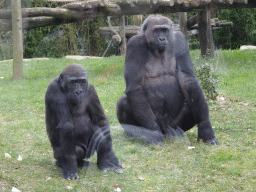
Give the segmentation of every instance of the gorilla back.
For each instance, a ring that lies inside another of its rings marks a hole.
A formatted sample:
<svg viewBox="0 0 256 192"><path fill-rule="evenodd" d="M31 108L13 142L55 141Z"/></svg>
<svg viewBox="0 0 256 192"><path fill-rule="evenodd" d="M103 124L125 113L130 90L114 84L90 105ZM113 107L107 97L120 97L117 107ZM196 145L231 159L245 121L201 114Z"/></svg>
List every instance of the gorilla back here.
<svg viewBox="0 0 256 192"><path fill-rule="evenodd" d="M91 157L96 150L97 152L97 164L99 168L106 170L111 169L119 173L123 173L120 168L121 164L115 155L112 149L112 142L110 134L109 123L107 118L104 114L103 110L96 92L93 86L88 81L87 71L81 66L76 64L71 64L64 69L61 74L52 80L49 85L45 96L46 116L46 123L47 131L53 150L57 165L62 168L63 173L63 177L69 180L78 179L78 167L88 166L90 163L82 159Z"/></svg>
<svg viewBox="0 0 256 192"><path fill-rule="evenodd" d="M182 137L183 133L197 124L198 126L198 138L202 138L205 143L213 144L217 143L210 121L208 107L199 82L195 76L186 41L183 35L180 31L174 31L172 27L172 21L166 17L158 15L152 15L145 20L138 35L132 37L128 42L125 63L125 76L126 86L125 95L120 98L117 103L117 113L118 119L125 131L129 135L144 139L149 143L159 143L159 133L168 138L178 137Z"/></svg>

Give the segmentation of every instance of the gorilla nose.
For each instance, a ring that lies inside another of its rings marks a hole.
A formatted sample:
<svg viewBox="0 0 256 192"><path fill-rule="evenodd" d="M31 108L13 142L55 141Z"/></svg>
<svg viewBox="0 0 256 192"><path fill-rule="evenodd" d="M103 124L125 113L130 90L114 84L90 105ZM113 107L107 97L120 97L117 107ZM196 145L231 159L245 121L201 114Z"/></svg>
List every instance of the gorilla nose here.
<svg viewBox="0 0 256 192"><path fill-rule="evenodd" d="M78 90L73 93L76 95L80 95L82 92L82 90Z"/></svg>
<svg viewBox="0 0 256 192"><path fill-rule="evenodd" d="M159 41L165 41L165 37L159 37Z"/></svg>

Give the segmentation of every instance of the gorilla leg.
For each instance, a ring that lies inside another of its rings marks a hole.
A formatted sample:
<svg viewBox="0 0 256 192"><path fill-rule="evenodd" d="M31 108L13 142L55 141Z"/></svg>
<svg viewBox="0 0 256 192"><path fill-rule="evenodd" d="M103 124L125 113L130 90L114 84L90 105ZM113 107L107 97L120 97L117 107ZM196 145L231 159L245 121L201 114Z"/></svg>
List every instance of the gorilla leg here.
<svg viewBox="0 0 256 192"><path fill-rule="evenodd" d="M134 137L145 140L148 144L153 144L163 145L163 138L164 138L163 134L159 131L155 131L149 130L145 128L140 126L136 121L136 119L129 104L128 105L127 96L125 95L118 100L117 105L117 116L120 123L126 134L131 137Z"/></svg>
<svg viewBox="0 0 256 192"><path fill-rule="evenodd" d="M80 167L86 167L90 166L90 162L88 161L82 160L84 159L86 154L84 149L80 146L76 145L75 147L76 147L75 151L77 162L77 166ZM61 148L59 147L55 148L54 149L54 157L56 160L56 165L62 168L63 166L63 161L61 160L62 158L60 154Z"/></svg>
<svg viewBox="0 0 256 192"><path fill-rule="evenodd" d="M128 103L127 96L125 95L121 97L120 97L118 101L117 102L117 116L120 123L121 124L140 125L136 122L136 119L132 111L131 107Z"/></svg>
<svg viewBox="0 0 256 192"><path fill-rule="evenodd" d="M77 165L79 167L88 167L92 164L88 161L83 160L86 156L86 149L83 148L83 147L76 145L76 149Z"/></svg>
<svg viewBox="0 0 256 192"><path fill-rule="evenodd" d="M123 173L121 169L120 170L121 164L112 149L112 143L109 126L105 126L94 130L97 130L93 135L88 146L88 148L86 154L85 153L86 158L88 158L92 156L95 150L97 151L97 164L99 168L105 170L103 171L107 171L111 169L116 172L119 173Z"/></svg>
<svg viewBox="0 0 256 192"><path fill-rule="evenodd" d="M77 179L79 178L78 173L77 160L75 152L75 147L73 130L72 127L67 126L63 126L66 128L58 128L60 129L59 133L60 137L60 147L56 149L54 149L54 156L57 160L56 164L62 168L63 173L63 177L68 180L72 180Z"/></svg>
<svg viewBox="0 0 256 192"><path fill-rule="evenodd" d="M182 91L184 94L185 98L189 105L189 107L192 113L194 121L191 121L191 126L195 121L198 125L198 139L203 139L204 142L210 144L217 144L217 140L215 136L214 132L212 128L209 116L209 112L207 103L204 97L202 89L198 81L195 77L189 77L185 74L181 72L179 74L179 80L181 87Z"/></svg>

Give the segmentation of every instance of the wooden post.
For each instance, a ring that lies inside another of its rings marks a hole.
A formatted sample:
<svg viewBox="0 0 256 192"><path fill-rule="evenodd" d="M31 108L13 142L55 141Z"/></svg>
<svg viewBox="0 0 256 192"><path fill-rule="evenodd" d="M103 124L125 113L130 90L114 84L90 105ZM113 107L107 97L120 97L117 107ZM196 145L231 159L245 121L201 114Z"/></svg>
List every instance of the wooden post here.
<svg viewBox="0 0 256 192"><path fill-rule="evenodd" d="M214 57L214 47L212 31L211 22L211 11L209 7L207 6L206 5L205 10L199 11L198 18L199 36L201 51L201 55L203 56L207 56Z"/></svg>
<svg viewBox="0 0 256 192"><path fill-rule="evenodd" d="M187 24L187 13L185 12L180 12L179 15L179 21L180 29L183 33L184 34L186 39L188 40L188 35L187 31L188 33Z"/></svg>
<svg viewBox="0 0 256 192"><path fill-rule="evenodd" d="M121 38L120 51L121 55L127 54L126 53L126 43L125 28L125 16L121 16L119 19L119 31Z"/></svg>
<svg viewBox="0 0 256 192"><path fill-rule="evenodd" d="M12 29L13 35L12 33L13 45L13 79L16 80L21 79L23 76L23 46L22 29L22 25L21 6L21 0L11 0L12 18Z"/></svg>

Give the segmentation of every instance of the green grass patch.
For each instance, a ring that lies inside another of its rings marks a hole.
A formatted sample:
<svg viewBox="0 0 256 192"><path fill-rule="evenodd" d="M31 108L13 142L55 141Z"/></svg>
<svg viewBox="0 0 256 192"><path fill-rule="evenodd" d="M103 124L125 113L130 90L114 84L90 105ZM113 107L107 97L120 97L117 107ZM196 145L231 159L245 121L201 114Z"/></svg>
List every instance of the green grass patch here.
<svg viewBox="0 0 256 192"><path fill-rule="evenodd" d="M113 57L101 59L89 59L78 61L67 59L57 59L24 61L24 78L19 81L12 81L12 61L0 61L0 191L11 191L12 186L24 191L69 191L65 186L73 186L72 191L114 191L113 187L120 184L123 191L253 191L256 187L256 162L255 158L256 148L256 51L216 51L216 58L206 59L201 59L199 51L192 51L191 56L195 67L208 63L212 65L214 71L220 78L218 93L226 99L221 102L209 100L209 106L211 119L219 144L215 146L210 146L197 141L197 127L189 130L186 138L179 140L166 140L163 147L153 145L149 146L144 142L127 137L120 128L116 116L116 102L126 88L123 76L124 66L124 57ZM61 170L56 167L49 141L46 134L45 121L44 97L49 82L63 70L65 66L72 63L78 63L85 67L89 75L89 80L95 87L105 112L110 119L113 142L113 146L117 156L124 165L124 173L119 175L111 171L105 175L96 166L97 155L96 154L89 160L94 164L89 168L79 169L80 179L73 181L67 181L61 177ZM196 147L192 149L187 148L187 142ZM24 160L21 161L16 160L20 154ZM11 158L5 158L5 153L11 154ZM142 176L144 181L139 180Z"/></svg>

